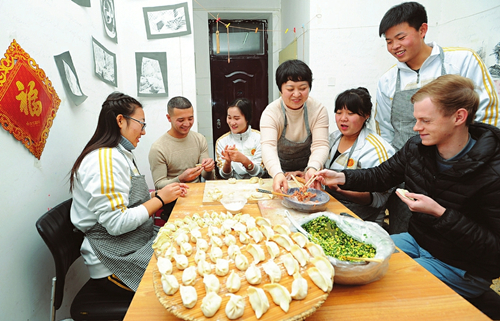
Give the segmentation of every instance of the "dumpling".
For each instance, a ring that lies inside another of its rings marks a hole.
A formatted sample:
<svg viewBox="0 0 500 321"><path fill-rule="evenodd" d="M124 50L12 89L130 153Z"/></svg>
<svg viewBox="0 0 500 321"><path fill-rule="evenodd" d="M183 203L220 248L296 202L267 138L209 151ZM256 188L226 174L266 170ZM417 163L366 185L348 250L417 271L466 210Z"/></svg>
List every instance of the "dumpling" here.
<svg viewBox="0 0 500 321"><path fill-rule="evenodd" d="M275 234L273 229L269 226L265 225L261 226L260 225L259 229L263 234L266 238L268 240L270 240L274 234Z"/></svg>
<svg viewBox="0 0 500 321"><path fill-rule="evenodd" d="M248 246L247 244L246 250L252 255L254 259L254 263L256 264L260 262L265 260L265 253L261 246L256 244L249 244Z"/></svg>
<svg viewBox="0 0 500 321"><path fill-rule="evenodd" d="M231 234L229 234L225 236L223 240L224 244L229 247L231 245L236 244L236 238Z"/></svg>
<svg viewBox="0 0 500 321"><path fill-rule="evenodd" d="M174 295L177 291L179 288L179 284L175 276L173 275L169 275L163 274L161 277L162 286L164 291L167 295Z"/></svg>
<svg viewBox="0 0 500 321"><path fill-rule="evenodd" d="M265 244L266 248L272 260L280 255L280 251L278 246L275 242L271 241L266 241Z"/></svg>
<svg viewBox="0 0 500 321"><path fill-rule="evenodd" d="M212 246L210 251L209 256L212 262L215 264L218 258L222 258L223 254L223 253L220 247L214 246Z"/></svg>
<svg viewBox="0 0 500 321"><path fill-rule="evenodd" d="M239 232L239 239L242 244L248 244L250 241L250 237L247 233L243 232Z"/></svg>
<svg viewBox="0 0 500 321"><path fill-rule="evenodd" d="M249 217L246 221L245 223L247 227L247 229L256 228L256 223L255 218L251 217Z"/></svg>
<svg viewBox="0 0 500 321"><path fill-rule="evenodd" d="M247 229L247 227L243 224L241 222L237 222L232 228L237 232L241 232L246 233Z"/></svg>
<svg viewBox="0 0 500 321"><path fill-rule="evenodd" d="M172 272L172 263L169 258L162 257L158 257L157 263L158 271L162 274L171 274Z"/></svg>
<svg viewBox="0 0 500 321"><path fill-rule="evenodd" d="M201 238L198 238L196 244L197 250L205 251L208 250L209 246L207 241L205 239Z"/></svg>
<svg viewBox="0 0 500 321"><path fill-rule="evenodd" d="M307 263L309 261L310 257L306 250L302 248L296 244L293 244L290 251L292 254L297 260L302 267L304 267Z"/></svg>
<svg viewBox="0 0 500 321"><path fill-rule="evenodd" d="M208 274L210 275L205 275L203 279L203 282L205 286L205 289L207 293L212 292L218 293L220 289L220 283L218 277L213 274Z"/></svg>
<svg viewBox="0 0 500 321"><path fill-rule="evenodd" d="M237 179L233 177L229 178L227 179L229 180L227 180L229 184L235 184L237 183Z"/></svg>
<svg viewBox="0 0 500 321"><path fill-rule="evenodd" d="M329 292L331 291L333 286L333 282L327 275L323 273L316 267L312 267L306 270L309 276L312 280L321 290L325 292Z"/></svg>
<svg viewBox="0 0 500 321"><path fill-rule="evenodd" d="M196 275L197 275L195 266L190 266L183 271L182 276L182 283L185 285L192 285L195 283L196 279Z"/></svg>
<svg viewBox="0 0 500 321"><path fill-rule="evenodd" d="M335 271L333 266L327 258L323 256L317 256L312 259L311 262L315 266L323 273L326 274L333 282Z"/></svg>
<svg viewBox="0 0 500 321"><path fill-rule="evenodd" d="M279 305L284 312L288 312L290 303L291 303L292 299L290 294L288 290L283 286L277 283L272 283L274 284L266 284L263 286L264 290L270 293L273 300L276 305Z"/></svg>
<svg viewBox="0 0 500 321"><path fill-rule="evenodd" d="M228 253L228 257L234 260L236 255L236 254L241 253L241 251L238 245L234 244L230 245L229 246L227 252Z"/></svg>
<svg viewBox="0 0 500 321"><path fill-rule="evenodd" d="M312 242L308 242L306 245L307 250L308 250L312 257L321 256L326 256L322 247L321 246L317 244Z"/></svg>
<svg viewBox="0 0 500 321"><path fill-rule="evenodd" d="M250 184L255 184L259 182L259 177L254 176L250 178L249 181Z"/></svg>
<svg viewBox="0 0 500 321"><path fill-rule="evenodd" d="M181 244L180 249L181 254L183 254L187 256L190 256L192 253L193 249L191 244L187 242Z"/></svg>
<svg viewBox="0 0 500 321"><path fill-rule="evenodd" d="M175 255L176 266L179 270L183 270L188 267L189 263L187 257L183 254L177 254L179 255Z"/></svg>
<svg viewBox="0 0 500 321"><path fill-rule="evenodd" d="M163 256L166 258L170 259L171 261L174 260L174 256L177 255L177 251L175 247L176 246L170 246L163 252Z"/></svg>
<svg viewBox="0 0 500 321"><path fill-rule="evenodd" d="M269 276L271 283L278 283L281 279L281 270L277 264L271 259L262 265L264 272Z"/></svg>
<svg viewBox="0 0 500 321"><path fill-rule="evenodd" d="M249 228L248 233L253 239L254 239L255 243L259 243L264 237L263 233L258 229L256 228L258 227L252 227L254 228Z"/></svg>
<svg viewBox="0 0 500 321"><path fill-rule="evenodd" d="M268 311L269 307L270 307L268 299L263 289L254 287L252 286L248 286L247 292L251 306L254 311L257 318L259 320L261 316Z"/></svg>
<svg viewBox="0 0 500 321"><path fill-rule="evenodd" d="M245 301L243 297L229 293L228 292L227 296L230 296L230 299L226 305L225 311L226 315L229 319L237 319L241 317L244 313L245 307Z"/></svg>
<svg viewBox="0 0 500 321"><path fill-rule="evenodd" d="M295 273L294 276L294 281L292 282L292 286L291 297L295 300L302 300L307 297L308 289L308 285L307 280L302 277L300 273Z"/></svg>
<svg viewBox="0 0 500 321"><path fill-rule="evenodd" d="M221 232L219 228L216 226L212 225L208 227L208 235L209 237L216 236L221 236Z"/></svg>
<svg viewBox="0 0 500 321"><path fill-rule="evenodd" d="M209 318L214 316L215 314L219 309L221 305L222 299L219 295L214 292L210 292L206 294L206 295L202 300L201 309L205 317Z"/></svg>
<svg viewBox="0 0 500 321"><path fill-rule="evenodd" d="M291 253L285 253L287 254L281 256L280 258L284 265L286 270L287 270L288 275L293 275L297 272L299 271L299 264L295 258L293 257Z"/></svg>
<svg viewBox="0 0 500 321"><path fill-rule="evenodd" d="M205 252L201 250L197 250L196 255L195 253L194 259L195 263L199 264L199 261L207 259L206 258L206 254Z"/></svg>
<svg viewBox="0 0 500 321"><path fill-rule="evenodd" d="M259 226L265 226L272 227L270 220L266 218L262 217L257 217L255 220L256 224Z"/></svg>
<svg viewBox="0 0 500 321"><path fill-rule="evenodd" d="M307 243L308 242L309 242L308 238L306 236L299 232L296 232L291 234L291 238L301 247L304 248Z"/></svg>
<svg viewBox="0 0 500 321"><path fill-rule="evenodd" d="M223 243L222 239L217 236L211 236L211 239L210 239L212 246L222 247L224 243Z"/></svg>
<svg viewBox="0 0 500 321"><path fill-rule="evenodd" d="M241 286L241 281L239 276L233 270L226 281L226 287L228 291L232 293L236 293L240 288Z"/></svg>
<svg viewBox="0 0 500 321"><path fill-rule="evenodd" d="M276 224L273 228L273 229L276 233L283 234L289 236L290 236L291 232L289 228L287 226L280 224Z"/></svg>
<svg viewBox="0 0 500 321"><path fill-rule="evenodd" d="M190 236L191 234L190 240L191 242L196 244L197 243L197 239L202 238L202 234L199 228L195 228L190 231Z"/></svg>
<svg viewBox="0 0 500 321"><path fill-rule="evenodd" d="M234 259L236 268L237 268L242 271L246 271L249 265L249 264L248 260L246 256L240 252L238 252L235 257Z"/></svg>
<svg viewBox="0 0 500 321"><path fill-rule="evenodd" d="M261 271L260 270L255 264L251 264L247 269L245 273L245 276L249 284L250 283L252 285L256 285L261 283L262 279Z"/></svg>
<svg viewBox="0 0 500 321"><path fill-rule="evenodd" d="M232 228L227 225L223 224L222 224L220 228L222 235L226 236L230 234L232 230Z"/></svg>
<svg viewBox="0 0 500 321"><path fill-rule="evenodd" d="M225 259L220 258L216 260L215 273L219 276L226 276L229 271L229 261Z"/></svg>
<svg viewBox="0 0 500 321"><path fill-rule="evenodd" d="M180 233L175 237L175 241L179 247L182 243L189 242L189 238L187 234L183 233Z"/></svg>
<svg viewBox="0 0 500 321"><path fill-rule="evenodd" d="M272 240L284 248L289 252L293 243L293 242L289 236L288 235L280 234L276 234L270 238Z"/></svg>
<svg viewBox="0 0 500 321"><path fill-rule="evenodd" d="M197 301L197 293L194 287L192 286L182 286L181 284L180 289L180 293L183 305L187 308L191 308L195 306Z"/></svg>
<svg viewBox="0 0 500 321"><path fill-rule="evenodd" d="M203 259L198 262L197 267L198 274L201 276L204 276L212 273L212 267L210 263Z"/></svg>

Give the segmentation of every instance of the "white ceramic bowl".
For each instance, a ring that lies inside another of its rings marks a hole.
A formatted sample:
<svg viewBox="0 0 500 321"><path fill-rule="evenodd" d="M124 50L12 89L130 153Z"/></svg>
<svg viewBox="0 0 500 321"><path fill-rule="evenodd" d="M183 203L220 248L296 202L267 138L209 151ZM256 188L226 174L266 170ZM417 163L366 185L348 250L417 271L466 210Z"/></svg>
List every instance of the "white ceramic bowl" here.
<svg viewBox="0 0 500 321"><path fill-rule="evenodd" d="M234 214L235 213L239 213L247 202L247 200L245 197L236 195L230 195L228 196L224 196L220 201L226 210Z"/></svg>

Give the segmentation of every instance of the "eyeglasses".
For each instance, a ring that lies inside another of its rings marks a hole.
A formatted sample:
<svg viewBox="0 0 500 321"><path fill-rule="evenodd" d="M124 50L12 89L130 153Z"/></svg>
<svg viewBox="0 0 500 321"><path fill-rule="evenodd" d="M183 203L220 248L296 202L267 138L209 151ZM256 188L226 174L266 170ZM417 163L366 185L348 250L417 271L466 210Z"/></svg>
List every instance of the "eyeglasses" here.
<svg viewBox="0 0 500 321"><path fill-rule="evenodd" d="M124 117L135 121L141 124L142 126L141 130L145 130L146 126L146 123L132 117L125 115L123 115Z"/></svg>

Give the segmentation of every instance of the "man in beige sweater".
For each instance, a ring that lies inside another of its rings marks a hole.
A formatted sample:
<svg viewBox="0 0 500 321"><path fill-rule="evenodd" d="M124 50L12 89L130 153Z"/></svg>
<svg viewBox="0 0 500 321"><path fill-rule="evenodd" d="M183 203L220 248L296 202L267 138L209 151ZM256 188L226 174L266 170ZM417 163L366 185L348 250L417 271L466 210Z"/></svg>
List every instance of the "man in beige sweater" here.
<svg viewBox="0 0 500 321"><path fill-rule="evenodd" d="M168 111L167 118L171 124L171 129L156 140L152 145L149 154L149 161L156 190L160 189L169 184L176 182L187 183L200 181L200 174L205 180L215 179L214 171L215 163L213 159L209 157L208 146L205 136L190 130L194 122L194 113L192 105L188 99L179 96L173 98L168 102L167 107Z"/></svg>

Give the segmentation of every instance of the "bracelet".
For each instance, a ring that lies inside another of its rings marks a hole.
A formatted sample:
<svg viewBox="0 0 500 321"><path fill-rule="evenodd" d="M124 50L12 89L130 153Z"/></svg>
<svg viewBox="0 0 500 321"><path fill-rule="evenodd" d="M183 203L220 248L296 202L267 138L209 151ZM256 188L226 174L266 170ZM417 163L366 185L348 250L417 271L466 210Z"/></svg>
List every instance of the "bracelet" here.
<svg viewBox="0 0 500 321"><path fill-rule="evenodd" d="M155 194L155 197L159 199L161 201L162 205L162 207L166 205L165 204L161 197L157 194L157 191Z"/></svg>

